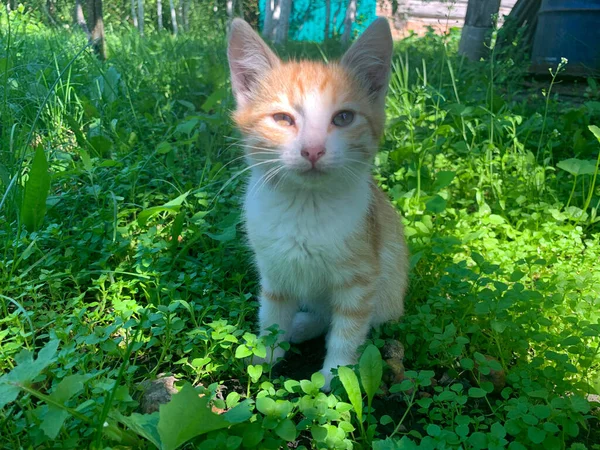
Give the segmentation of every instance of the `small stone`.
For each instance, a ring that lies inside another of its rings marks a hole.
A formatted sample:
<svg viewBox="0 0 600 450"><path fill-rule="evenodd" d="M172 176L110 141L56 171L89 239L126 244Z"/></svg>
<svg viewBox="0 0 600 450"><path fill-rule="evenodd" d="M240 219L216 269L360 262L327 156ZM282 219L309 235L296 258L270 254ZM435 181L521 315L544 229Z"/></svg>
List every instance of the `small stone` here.
<svg viewBox="0 0 600 450"><path fill-rule="evenodd" d="M386 341L386 343L382 349L383 359L387 360L388 359L394 359L403 360L405 355L405 351L404 347L402 343L396 340L390 340L392 339Z"/></svg>
<svg viewBox="0 0 600 450"><path fill-rule="evenodd" d="M171 399L172 395L178 392L174 385L177 380L174 376L166 376L163 374L159 374L159 378L155 380L147 380L141 383L139 387L142 391L140 402L140 409L143 414L150 414L159 410L159 405L168 403Z"/></svg>
<svg viewBox="0 0 600 450"><path fill-rule="evenodd" d="M394 384L399 383L405 379L405 369L402 360L394 358L386 359L386 363L390 369L387 375L388 383L390 385Z"/></svg>

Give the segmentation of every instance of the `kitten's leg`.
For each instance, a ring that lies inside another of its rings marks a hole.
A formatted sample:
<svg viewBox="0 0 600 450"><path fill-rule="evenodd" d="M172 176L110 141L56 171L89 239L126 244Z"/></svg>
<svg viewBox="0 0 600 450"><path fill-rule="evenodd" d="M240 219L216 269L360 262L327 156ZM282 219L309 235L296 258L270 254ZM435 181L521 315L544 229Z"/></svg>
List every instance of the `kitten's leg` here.
<svg viewBox="0 0 600 450"><path fill-rule="evenodd" d="M375 290L371 285L351 285L332 292L332 316L330 329L326 339L327 353L321 373L325 376L325 383L324 390L329 391L332 377L331 369L347 365L355 364L357 360L357 349L365 341L371 326L372 310L372 303Z"/></svg>
<svg viewBox="0 0 600 450"><path fill-rule="evenodd" d="M300 311L295 314L292 325L292 329L290 337L290 342L295 343L300 343L317 337L325 333L330 323L331 315L329 311L323 311L318 313L313 311Z"/></svg>
<svg viewBox="0 0 600 450"><path fill-rule="evenodd" d="M276 323L280 330L284 331L284 334L279 336L278 343L289 340L292 328L292 322L298 309L298 301L291 297L281 293L276 292L263 286L260 297L259 319L261 336L266 335L270 333L267 329ZM277 346L272 353L268 347L265 362L274 363L285 354L284 350ZM264 361L258 362L255 356L254 362L259 363Z"/></svg>

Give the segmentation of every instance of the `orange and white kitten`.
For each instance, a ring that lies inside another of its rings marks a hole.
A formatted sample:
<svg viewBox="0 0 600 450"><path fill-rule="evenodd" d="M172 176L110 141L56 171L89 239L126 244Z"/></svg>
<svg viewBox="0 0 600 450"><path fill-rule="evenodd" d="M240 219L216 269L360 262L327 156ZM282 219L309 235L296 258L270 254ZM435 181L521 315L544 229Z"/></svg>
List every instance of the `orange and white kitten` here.
<svg viewBox="0 0 600 450"><path fill-rule="evenodd" d="M322 371L329 389L333 368L356 363L358 347L363 344L371 327L400 317L403 312L403 298L407 283L407 251L399 215L376 185L371 174L372 163L385 123L384 103L389 79L393 42L386 19L377 19L347 52L339 63L324 64L310 61L282 62L245 21L237 19L232 22L228 51L232 85L237 104L233 117L242 134L251 176L245 199L245 216L248 236L255 255L261 281L259 322L262 334L275 323L285 332L281 339L297 343L327 332L327 352ZM274 354L275 360L284 355L279 347Z"/></svg>

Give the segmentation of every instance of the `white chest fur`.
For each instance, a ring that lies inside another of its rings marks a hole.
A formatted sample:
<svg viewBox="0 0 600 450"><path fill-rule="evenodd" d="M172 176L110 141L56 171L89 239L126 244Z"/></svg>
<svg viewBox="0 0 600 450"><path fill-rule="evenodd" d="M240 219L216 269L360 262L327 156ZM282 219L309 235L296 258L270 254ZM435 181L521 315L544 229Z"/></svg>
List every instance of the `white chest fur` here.
<svg viewBox="0 0 600 450"><path fill-rule="evenodd" d="M338 278L342 277L341 268L349 253L347 246L348 239L359 227L363 227L370 200L369 178L367 177L360 183L347 184L338 190L328 191L313 189L286 191L276 190L264 185L259 189L252 189L259 181L259 176L252 175L245 200L246 223L249 239L255 252L263 286L310 300L305 297L320 296Z"/></svg>

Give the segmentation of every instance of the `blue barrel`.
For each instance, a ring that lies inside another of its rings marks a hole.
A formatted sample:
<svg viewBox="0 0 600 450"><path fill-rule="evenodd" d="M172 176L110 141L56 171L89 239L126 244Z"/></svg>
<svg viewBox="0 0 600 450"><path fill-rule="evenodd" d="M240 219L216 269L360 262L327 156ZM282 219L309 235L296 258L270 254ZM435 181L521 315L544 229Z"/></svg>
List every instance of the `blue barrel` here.
<svg viewBox="0 0 600 450"><path fill-rule="evenodd" d="M538 22L533 45L532 56L532 72L548 74L548 68L555 70L562 57L567 58L566 73L578 76L596 76L600 74L600 0L543 0L538 15Z"/></svg>

